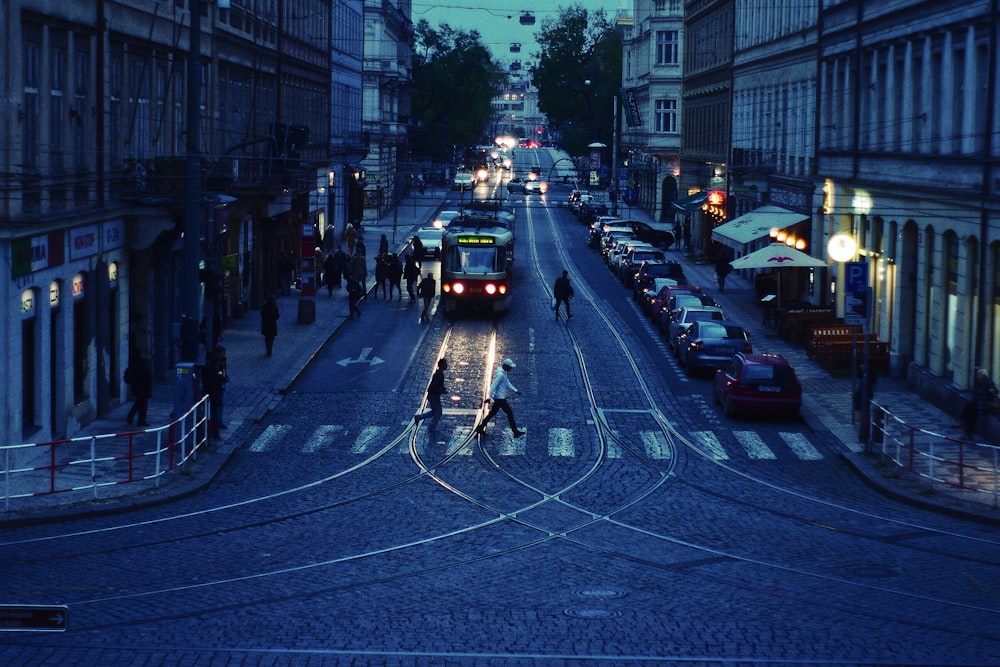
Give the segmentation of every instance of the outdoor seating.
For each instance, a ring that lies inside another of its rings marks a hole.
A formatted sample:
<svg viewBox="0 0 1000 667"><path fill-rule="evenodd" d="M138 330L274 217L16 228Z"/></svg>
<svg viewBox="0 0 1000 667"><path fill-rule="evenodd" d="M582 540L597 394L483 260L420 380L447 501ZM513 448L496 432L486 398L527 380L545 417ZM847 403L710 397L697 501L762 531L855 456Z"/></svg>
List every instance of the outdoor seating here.
<svg viewBox="0 0 1000 667"><path fill-rule="evenodd" d="M801 309L778 311L778 328L780 337L793 345L799 345L804 344L808 335L809 327L821 325L834 324L840 322L832 308L805 308Z"/></svg>
<svg viewBox="0 0 1000 667"><path fill-rule="evenodd" d="M816 347L815 358L818 364L833 375L838 372L851 373L854 364L863 360L865 353L865 343L863 337L856 340L836 340L819 342ZM874 373L882 375L889 374L890 352L888 341L868 340L868 355L870 367Z"/></svg>
<svg viewBox="0 0 1000 667"><path fill-rule="evenodd" d="M836 324L809 326L806 347L809 357L815 357L819 348L827 343L838 342L854 342L863 334L862 327L858 325Z"/></svg>

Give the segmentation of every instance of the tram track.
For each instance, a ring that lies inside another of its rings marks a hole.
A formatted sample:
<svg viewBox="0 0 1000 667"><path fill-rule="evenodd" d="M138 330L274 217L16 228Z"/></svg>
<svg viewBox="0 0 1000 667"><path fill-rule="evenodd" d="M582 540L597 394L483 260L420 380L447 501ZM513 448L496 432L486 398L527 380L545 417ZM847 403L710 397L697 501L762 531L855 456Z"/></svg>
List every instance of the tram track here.
<svg viewBox="0 0 1000 667"><path fill-rule="evenodd" d="M555 539L649 568L714 581L772 597L793 600L816 607L858 612L860 607L824 599L818 593L800 592L789 585L776 589L760 582L786 577L852 588L860 599L869 593L930 604L943 610L1000 614L1000 604L978 604L831 575L816 568L805 568L681 536L679 532L638 524L639 517L619 517L647 503L663 502L670 484L733 504L747 503L748 498L677 477L675 469L680 446L760 493L786 495L832 514L821 519L773 509L758 496L752 510L837 536L848 532L827 519L848 515L853 520L888 525L912 535L905 541L893 539L890 532L850 528L852 536L878 542L885 547L929 554L984 569L993 563L984 557L958 555L945 549L914 544L917 540L941 537L969 542L985 547L1000 547L1000 539L933 527L882 515L810 495L714 461L694 441L670 425L641 374L641 366L585 285L577 288L619 346L646 405L638 407L660 430L674 453L665 463L652 461L626 437L614 431L599 401L582 343L570 326L566 328L580 373L599 447L576 475L546 489L545 480L531 479L503 462L493 449L471 434L463 443L432 458L421 445L418 430L409 426L364 460L311 482L265 496L188 513L144 521L4 542L0 547L11 547L148 528L167 521L204 520L211 512L238 518L228 526L196 531L166 539L150 539L86 552L89 556L106 555L240 533L344 509L353 504L376 500L428 480L460 502L476 506L486 518L447 531L431 526L422 539L386 543L368 550L236 576L167 586L117 595L83 597L68 603L76 607L183 594L187 591L278 577L288 577L345 564L397 556L416 549L438 547L450 551L432 565L403 568L393 572L282 595L251 595L232 605L205 605L199 613L228 611L248 604L267 605L296 596L320 596L343 588L393 584L436 573L441 576L474 563L526 552ZM278 503L289 496L327 490L349 476L354 479L398 450L406 442L417 471L350 497L291 512L271 514L252 521L240 521L239 510L267 501ZM626 454L625 461L616 458L614 465L630 465L645 470L649 480L642 488L631 490L613 506L598 510L584 502L600 492L611 444ZM459 462L461 448L474 443L485 464L530 499L509 505L498 488L492 495L453 476L453 465ZM466 537L512 524L525 529L519 540L499 549L481 550L459 543ZM737 580L699 569L699 564L712 560L745 565L767 576ZM495 358L497 332L494 326L490 332L480 385L480 406ZM656 560L643 555L658 551L652 545L668 545L689 556ZM906 624L913 623L905 613L864 612L874 619ZM534 226L529 226L536 276L547 286L534 238ZM559 507L555 522L531 518L542 507ZM632 550L621 547L623 541L595 535L599 527L613 535L628 533ZM958 622L918 624L943 632L956 633ZM86 631L119 627L124 623L100 622L85 626ZM447 353L455 332L450 326L437 356ZM549 225L564 262L569 262L549 215ZM176 616L149 614L146 622L163 622ZM48 563L80 557L67 551ZM980 633L983 640L997 640L996 634Z"/></svg>

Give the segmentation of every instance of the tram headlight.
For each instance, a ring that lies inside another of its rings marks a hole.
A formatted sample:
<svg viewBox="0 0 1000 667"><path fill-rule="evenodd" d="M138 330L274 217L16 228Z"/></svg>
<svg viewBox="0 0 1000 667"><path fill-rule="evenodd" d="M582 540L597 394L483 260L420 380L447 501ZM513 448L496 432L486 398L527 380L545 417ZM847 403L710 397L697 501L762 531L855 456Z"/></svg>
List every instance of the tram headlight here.
<svg viewBox="0 0 1000 667"><path fill-rule="evenodd" d="M486 293L492 296L497 293L497 287L494 283L489 283L485 285L485 289Z"/></svg>
<svg viewBox="0 0 1000 667"><path fill-rule="evenodd" d="M452 291L456 294L461 294L465 291L465 287L463 283L457 282L452 284Z"/></svg>

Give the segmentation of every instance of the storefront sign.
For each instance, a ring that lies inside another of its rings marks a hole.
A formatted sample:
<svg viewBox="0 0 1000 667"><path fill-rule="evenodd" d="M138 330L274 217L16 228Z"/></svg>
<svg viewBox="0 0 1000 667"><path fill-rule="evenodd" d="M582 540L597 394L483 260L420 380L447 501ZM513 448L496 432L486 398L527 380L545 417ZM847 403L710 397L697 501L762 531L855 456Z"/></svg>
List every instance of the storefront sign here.
<svg viewBox="0 0 1000 667"><path fill-rule="evenodd" d="M69 254L70 260L79 260L96 254L100 251L99 244L100 235L97 225L90 225L82 227L76 228L70 230L69 245Z"/></svg>
<svg viewBox="0 0 1000 667"><path fill-rule="evenodd" d="M102 244L101 251L106 252L124 247L124 224L122 220L116 220L104 223L101 227L102 231Z"/></svg>
<svg viewBox="0 0 1000 667"><path fill-rule="evenodd" d="M28 275L36 271L61 265L64 261L63 231L59 230L48 234L16 239L12 243L12 277L16 278Z"/></svg>

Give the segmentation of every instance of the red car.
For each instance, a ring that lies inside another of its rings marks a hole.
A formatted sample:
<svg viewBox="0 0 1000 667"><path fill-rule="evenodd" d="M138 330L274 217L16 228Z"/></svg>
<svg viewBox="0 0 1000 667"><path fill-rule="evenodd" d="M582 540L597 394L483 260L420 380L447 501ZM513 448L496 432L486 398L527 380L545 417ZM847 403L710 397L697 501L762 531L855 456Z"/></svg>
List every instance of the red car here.
<svg viewBox="0 0 1000 667"><path fill-rule="evenodd" d="M802 387L791 365L781 355L736 353L724 367L716 372L713 389L713 400L722 405L727 418L739 412L765 413L779 416L798 417L802 401Z"/></svg>

